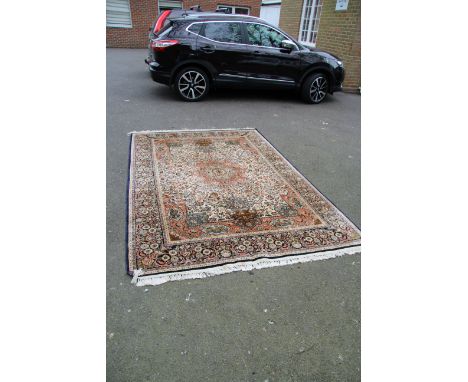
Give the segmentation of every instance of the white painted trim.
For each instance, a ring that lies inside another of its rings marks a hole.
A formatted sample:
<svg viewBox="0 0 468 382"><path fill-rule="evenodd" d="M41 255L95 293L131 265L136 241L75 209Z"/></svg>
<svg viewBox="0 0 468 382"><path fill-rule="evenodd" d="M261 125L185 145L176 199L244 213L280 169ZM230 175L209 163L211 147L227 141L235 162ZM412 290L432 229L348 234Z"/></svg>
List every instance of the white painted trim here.
<svg viewBox="0 0 468 382"><path fill-rule="evenodd" d="M106 25L106 28L120 28L130 29L134 28L130 25L119 24L116 24L112 25Z"/></svg>
<svg viewBox="0 0 468 382"><path fill-rule="evenodd" d="M319 0L311 0L311 11L309 16L309 20L307 34L305 40L302 39L302 33L306 20L305 15L307 2L310 0L303 0L303 7L301 15L300 27L299 32L298 39L299 43L307 47L315 47L316 45L310 41L311 35L313 31L312 29L313 25L313 17L315 9L319 6ZM317 35L318 33L318 29L321 16L321 13L323 9L323 2L321 5L320 14L317 20Z"/></svg>
<svg viewBox="0 0 468 382"><path fill-rule="evenodd" d="M312 32L312 26L313 16L315 9L317 5L317 0L312 0L311 11L309 21L309 28L307 33L306 42L309 42Z"/></svg>
<svg viewBox="0 0 468 382"><path fill-rule="evenodd" d="M327 251L275 258L264 258L251 261L220 265L210 268L190 270L165 274L149 275L145 276L143 270L139 269L134 271L132 282L137 286L158 285L171 281L176 281L192 279L198 279L240 271L249 271L255 269L260 269L308 262L328 259L346 255L356 254L361 252L361 245L353 247L345 248Z"/></svg>
<svg viewBox="0 0 468 382"><path fill-rule="evenodd" d="M301 15L301 19L300 24L299 33L297 38L300 43L301 43L301 39L303 27L304 27L305 19L304 14L305 16L305 12L307 0L303 0L303 6Z"/></svg>
<svg viewBox="0 0 468 382"><path fill-rule="evenodd" d="M225 8L230 8L234 10L234 12L230 14L233 14L231 15L245 16L245 14L239 14L235 13L235 9L237 8L241 9L245 9L248 11L247 16L250 15L250 7L246 6L228 5L222 4L218 4L216 9L219 10Z"/></svg>
<svg viewBox="0 0 468 382"><path fill-rule="evenodd" d="M315 48L316 46L317 45L309 42L305 43L307 42L301 42L302 45L308 48Z"/></svg>
<svg viewBox="0 0 468 382"><path fill-rule="evenodd" d="M181 1L175 0L158 0L158 11L160 7L176 9L177 10L179 9L183 9L183 2L180 0Z"/></svg>

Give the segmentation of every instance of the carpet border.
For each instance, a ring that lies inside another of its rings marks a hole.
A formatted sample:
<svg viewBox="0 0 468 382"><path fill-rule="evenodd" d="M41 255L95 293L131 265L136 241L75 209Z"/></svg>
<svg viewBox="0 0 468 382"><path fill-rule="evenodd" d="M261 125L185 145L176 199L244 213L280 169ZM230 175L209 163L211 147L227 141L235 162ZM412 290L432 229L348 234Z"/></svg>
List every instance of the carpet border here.
<svg viewBox="0 0 468 382"><path fill-rule="evenodd" d="M134 153L134 143L133 134L130 137L130 143L129 164L128 176L127 191L127 223L126 227L127 235L126 245L127 255L127 274L132 276L135 270L133 265L133 254L130 249L132 245L133 227L131 224L131 219L130 219L132 208L132 198L130 194L133 190L132 186L133 174L132 165L132 161Z"/></svg>
<svg viewBox="0 0 468 382"><path fill-rule="evenodd" d="M357 245L343 248L292 255L285 255L280 257L270 258L259 258L249 261L242 261L214 266L207 268L198 268L190 270L175 272L160 273L151 275L143 275L139 270L135 271L131 283L138 287L152 285L160 285L167 282L205 278L225 274L241 271L250 271L254 269L262 269L324 260L349 255L353 255L361 252L361 246Z"/></svg>
<svg viewBox="0 0 468 382"><path fill-rule="evenodd" d="M324 195L324 193L319 190L312 182L301 173L297 167L293 165L291 161L284 156L264 135L257 129L255 129L268 145L288 163L293 170L313 188L319 194L326 200L332 204L335 209L339 212L341 216L345 218L353 227L355 229L361 234L360 228L356 226L356 224L342 212L330 198Z"/></svg>
<svg viewBox="0 0 468 382"><path fill-rule="evenodd" d="M132 190L131 183L133 178L132 163L134 148L134 141L133 136L137 134L185 132L226 131L240 131L245 130L256 131L261 139L290 166L293 171L297 174L319 194L323 198L330 203L341 216L361 235L361 230L327 197L298 170L257 128L249 127L243 128L232 128L222 129L218 128L202 129L180 129L131 131L126 134L130 137L130 148L128 168L129 167L127 187L127 235L126 239L127 261L127 273L133 277L132 282L137 284L137 286L146 285L157 285L178 279L186 279L207 277L237 271L233 270L224 272L220 269L218 273L212 269L223 268L247 268L237 270L244 270L257 269L304 262L326 259L343 255L334 253L352 254L361 252L361 238L342 247L336 247L332 249L323 248L312 252L309 250L302 252L286 253L281 256L270 257L264 255L252 260L238 260L220 265L215 265L176 271L171 271L153 274L149 273L143 276L143 269L134 269L130 248L132 241L131 236L133 229L130 225L130 215L132 204L130 194ZM271 264L282 263L278 265L262 266L260 268L251 268L256 262L260 264L270 262ZM154 284L144 284L138 280L167 280ZM195 277L179 278L175 275L184 275L188 273L192 273ZM295 259L300 257L303 261L298 260L293 262L293 258ZM209 274L201 277L196 275L200 274ZM291 263L286 260L291 258Z"/></svg>

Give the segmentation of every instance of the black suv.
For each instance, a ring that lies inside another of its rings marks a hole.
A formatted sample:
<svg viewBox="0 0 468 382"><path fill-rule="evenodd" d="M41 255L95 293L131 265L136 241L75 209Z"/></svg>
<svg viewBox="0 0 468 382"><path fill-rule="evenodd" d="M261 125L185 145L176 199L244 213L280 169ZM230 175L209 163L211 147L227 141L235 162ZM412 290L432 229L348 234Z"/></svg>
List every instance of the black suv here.
<svg viewBox="0 0 468 382"><path fill-rule="evenodd" d="M241 87L297 89L306 103L320 103L328 93L341 90L345 70L340 59L333 55L317 49L310 49L303 46L286 33L256 17L192 11L180 10L163 12L150 30L149 39L149 57L144 61L148 64L153 81L174 87L180 97L185 101L193 102L203 99L211 88L224 86L233 87Z"/></svg>

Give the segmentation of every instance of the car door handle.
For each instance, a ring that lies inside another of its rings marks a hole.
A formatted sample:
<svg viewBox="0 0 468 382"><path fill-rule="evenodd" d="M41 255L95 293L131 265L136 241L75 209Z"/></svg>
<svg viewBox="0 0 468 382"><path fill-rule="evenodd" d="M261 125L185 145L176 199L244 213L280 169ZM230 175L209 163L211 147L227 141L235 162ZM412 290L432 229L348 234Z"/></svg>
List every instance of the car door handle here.
<svg viewBox="0 0 468 382"><path fill-rule="evenodd" d="M210 54L208 53L211 53L215 52L215 49L213 45L207 45L200 48L203 52Z"/></svg>

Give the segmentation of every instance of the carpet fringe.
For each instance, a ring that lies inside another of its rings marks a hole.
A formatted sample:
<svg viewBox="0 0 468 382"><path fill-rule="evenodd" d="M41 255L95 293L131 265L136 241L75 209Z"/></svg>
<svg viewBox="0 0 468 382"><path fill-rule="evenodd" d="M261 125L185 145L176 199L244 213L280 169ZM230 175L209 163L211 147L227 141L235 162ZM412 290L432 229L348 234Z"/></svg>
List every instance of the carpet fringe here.
<svg viewBox="0 0 468 382"><path fill-rule="evenodd" d="M185 129L163 130L152 130L134 131L128 132L127 135L129 136L133 134L139 134L160 133L177 132L184 131L188 132L193 131L228 131L249 130L257 130L254 128L246 127L244 128L226 128L198 129Z"/></svg>
<svg viewBox="0 0 468 382"><path fill-rule="evenodd" d="M170 281L174 281L192 279L198 279L239 271L249 271L255 269L259 269L308 262L333 258L345 255L350 255L361 252L361 245L352 247L320 252L296 255L279 258L265 258L249 261L222 265L211 268L190 270L167 274L149 275L145 276L143 270L139 269L134 271L132 282L138 286L155 285L159 285Z"/></svg>
<svg viewBox="0 0 468 382"><path fill-rule="evenodd" d="M141 269L135 269L137 270L133 271L133 277L131 281L132 284L137 284L137 283L139 276L143 274L143 270Z"/></svg>

